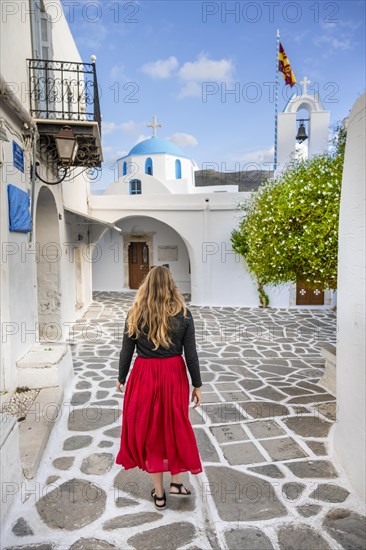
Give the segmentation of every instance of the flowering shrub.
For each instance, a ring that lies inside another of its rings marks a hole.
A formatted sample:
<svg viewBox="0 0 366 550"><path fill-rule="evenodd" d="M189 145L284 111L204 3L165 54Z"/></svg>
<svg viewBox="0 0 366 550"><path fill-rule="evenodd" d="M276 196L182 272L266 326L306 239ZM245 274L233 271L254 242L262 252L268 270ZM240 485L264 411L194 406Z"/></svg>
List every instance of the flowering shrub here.
<svg viewBox="0 0 366 550"><path fill-rule="evenodd" d="M249 270L256 279L259 285L267 284L276 285L301 279L321 288L337 288L338 223L342 174L346 132L343 127L338 127L338 131L331 151L308 159L295 161L283 173L273 180L266 180L251 198L239 205L244 214L237 229L233 230L231 237L233 249L244 257Z"/></svg>

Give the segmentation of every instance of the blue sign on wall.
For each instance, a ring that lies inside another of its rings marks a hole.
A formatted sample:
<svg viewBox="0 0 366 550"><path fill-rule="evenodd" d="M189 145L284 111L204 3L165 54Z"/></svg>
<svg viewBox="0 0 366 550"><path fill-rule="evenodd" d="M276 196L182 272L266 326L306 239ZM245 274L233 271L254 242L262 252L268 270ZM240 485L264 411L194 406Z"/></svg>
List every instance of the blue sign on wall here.
<svg viewBox="0 0 366 550"><path fill-rule="evenodd" d="M25 232L26 233L31 231L32 225L30 210L30 198L28 193L11 184L7 184L8 192L9 216L9 231Z"/></svg>
<svg viewBox="0 0 366 550"><path fill-rule="evenodd" d="M14 140L13 142L13 165L22 172L24 173L24 151Z"/></svg>

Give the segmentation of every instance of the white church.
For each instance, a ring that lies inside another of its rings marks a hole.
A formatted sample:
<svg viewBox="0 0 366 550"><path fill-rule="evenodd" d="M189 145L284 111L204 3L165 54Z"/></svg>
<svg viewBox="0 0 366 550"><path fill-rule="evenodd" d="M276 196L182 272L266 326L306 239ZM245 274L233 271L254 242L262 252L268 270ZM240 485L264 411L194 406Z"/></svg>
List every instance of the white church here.
<svg viewBox="0 0 366 550"><path fill-rule="evenodd" d="M238 204L256 190L241 191L238 184L210 185L211 171L205 173L205 185L196 186L196 176L199 171L197 163L185 155L177 145L156 135L160 126L155 115L152 123L146 125L152 128L153 135L134 146L127 155L117 160L118 176L101 195L91 195L89 199L90 213L94 217L111 223L103 232L95 245L93 260L93 290L119 291L137 288L152 265L168 265L182 293L190 295L193 305L258 307L257 285L246 270L243 259L231 249L230 235L241 216ZM297 114L300 109L310 116L305 118L308 135L308 155L328 150L329 112L325 110L320 100L307 93L307 85L311 82L305 77L303 82L304 90L301 96L294 95L278 118L278 173L298 154L296 139L299 121ZM299 281L297 285L285 285L267 288L271 306L276 307L334 305L332 290L311 289ZM305 129L304 120L300 120L300 124Z"/></svg>

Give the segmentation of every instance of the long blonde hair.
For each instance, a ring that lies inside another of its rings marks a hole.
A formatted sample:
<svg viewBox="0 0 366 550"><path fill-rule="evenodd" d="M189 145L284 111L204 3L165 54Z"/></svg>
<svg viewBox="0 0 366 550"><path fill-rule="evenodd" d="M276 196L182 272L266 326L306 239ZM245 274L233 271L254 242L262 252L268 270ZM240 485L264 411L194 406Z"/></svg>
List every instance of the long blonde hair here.
<svg viewBox="0 0 366 550"><path fill-rule="evenodd" d="M138 290L133 304L128 313L127 321L128 327L128 336L139 337L147 324L148 326L148 332L147 337L155 346L154 351L160 346L167 348L171 345L169 333L173 327L173 322L172 318L183 309L185 317L187 312L183 297L178 289L168 268L161 266L155 266L148 273Z"/></svg>

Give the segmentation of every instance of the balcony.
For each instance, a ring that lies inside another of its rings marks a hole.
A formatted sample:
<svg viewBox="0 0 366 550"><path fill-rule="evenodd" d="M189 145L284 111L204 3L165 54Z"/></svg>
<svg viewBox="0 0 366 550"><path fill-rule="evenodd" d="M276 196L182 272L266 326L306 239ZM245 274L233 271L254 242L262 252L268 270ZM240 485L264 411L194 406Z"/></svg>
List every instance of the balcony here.
<svg viewBox="0 0 366 550"><path fill-rule="evenodd" d="M62 128L66 126L70 127L77 141L77 153L71 165L77 167L93 168L100 167L103 159L101 144L101 119L98 88L95 63L88 63L48 60L28 59L29 75L30 107L30 113L36 122L40 137L39 146L41 157L49 163L58 166L62 163L58 156L55 138Z"/></svg>

